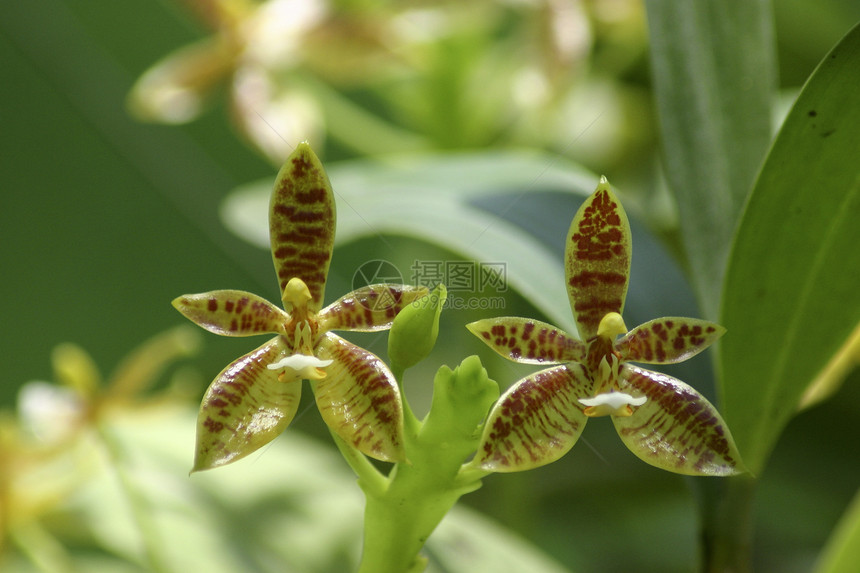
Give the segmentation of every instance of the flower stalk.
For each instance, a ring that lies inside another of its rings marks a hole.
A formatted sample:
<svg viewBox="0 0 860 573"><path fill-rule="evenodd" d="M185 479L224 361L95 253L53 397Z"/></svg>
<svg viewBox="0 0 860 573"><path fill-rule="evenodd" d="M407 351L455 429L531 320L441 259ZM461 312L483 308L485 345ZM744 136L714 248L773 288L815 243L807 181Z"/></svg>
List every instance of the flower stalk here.
<svg viewBox="0 0 860 573"><path fill-rule="evenodd" d="M489 379L478 358L473 356L465 360L454 370L443 367L437 372L434 382L434 396L431 410L415 432L407 431L404 437L407 460L396 465L389 474L385 488L380 491L363 486L366 495L365 526L361 573L399 573L423 570L426 563L418 554L429 536L460 497L479 488L483 477L489 472L473 472L462 463L475 452L480 435L481 424L487 410L499 393L497 384ZM364 475L360 475L360 483L370 483Z"/></svg>

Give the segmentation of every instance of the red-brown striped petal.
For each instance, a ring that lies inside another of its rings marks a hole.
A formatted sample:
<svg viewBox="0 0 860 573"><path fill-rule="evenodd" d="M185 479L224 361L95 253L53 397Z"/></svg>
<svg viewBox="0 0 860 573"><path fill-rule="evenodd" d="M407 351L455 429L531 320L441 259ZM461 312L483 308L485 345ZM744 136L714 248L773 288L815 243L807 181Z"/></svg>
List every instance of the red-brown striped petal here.
<svg viewBox="0 0 860 573"><path fill-rule="evenodd" d="M322 380L311 381L320 413L330 429L362 453L379 460L395 462L404 460L403 439L403 414L399 390L396 381L386 365L375 355L331 333L327 333L318 346L317 356L324 360L333 360L332 364L325 369L326 375Z"/></svg>
<svg viewBox="0 0 860 573"><path fill-rule="evenodd" d="M623 366L618 389L636 396L645 396L647 400L644 405L633 408L632 416L612 418L619 436L628 448L643 461L659 468L680 474L722 476L744 473L745 469L728 428L716 409L694 389L673 377L628 365Z"/></svg>
<svg viewBox="0 0 860 573"><path fill-rule="evenodd" d="M328 306L319 313L320 330L376 331L390 328L395 316L407 305L428 293L427 288L398 284L377 284L360 288L347 294Z"/></svg>
<svg viewBox="0 0 860 573"><path fill-rule="evenodd" d="M262 298L249 292L234 290L217 290L210 292L180 296L172 301L172 305L190 320L205 329L216 334L227 336L248 336L266 333L284 333L284 325L290 317L284 311Z"/></svg>
<svg viewBox="0 0 860 573"><path fill-rule="evenodd" d="M565 252L566 275L569 300L579 331L580 337L584 342L595 336L601 319L609 312L622 313L627 290L632 249L629 223L623 207L611 191L608 182L602 177L596 190L577 211L569 230Z"/></svg>
<svg viewBox="0 0 860 573"><path fill-rule="evenodd" d="M322 306L326 280L334 243L335 229L335 202L328 178L319 160L307 143L300 143L277 175L270 206L270 237L273 260L283 297L286 285L293 277L299 278L307 285L312 297L308 305L310 310L318 312ZM292 306L284 299L284 308L289 312Z"/></svg>
<svg viewBox="0 0 860 573"><path fill-rule="evenodd" d="M578 439L588 419L583 412L585 407L578 402L579 398L590 395L591 383L581 365L572 363L540 371L517 382L499 399L489 414L474 463L486 471L507 472L527 470L553 462L569 451Z"/></svg>
<svg viewBox="0 0 860 573"><path fill-rule="evenodd" d="M633 329L617 341L615 348L620 354L621 360L645 363L675 363L683 361L697 354L709 346L725 333L725 329L721 326L707 321L689 318L665 317L647 322Z"/></svg>
<svg viewBox="0 0 860 573"><path fill-rule="evenodd" d="M534 364L549 364L575 361L580 362L585 359L587 348L585 344L561 330L549 324L537 320L515 317L502 317L477 321L466 325L467 329L501 355L515 362Z"/></svg>
<svg viewBox="0 0 860 573"><path fill-rule="evenodd" d="M295 415L299 402L302 383L300 379L282 381L278 379L279 372L266 368L288 350L282 338L278 336L230 364L218 375L209 387L203 399L198 418L195 460L192 471L206 470L233 462L252 453L278 436L288 425Z"/></svg>

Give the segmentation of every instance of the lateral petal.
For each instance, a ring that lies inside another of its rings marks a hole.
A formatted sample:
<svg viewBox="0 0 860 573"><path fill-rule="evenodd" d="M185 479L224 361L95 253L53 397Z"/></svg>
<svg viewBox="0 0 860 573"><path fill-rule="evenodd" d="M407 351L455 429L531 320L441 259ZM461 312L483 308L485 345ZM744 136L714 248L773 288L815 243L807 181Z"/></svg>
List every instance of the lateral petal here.
<svg viewBox="0 0 860 573"><path fill-rule="evenodd" d="M269 215L271 248L274 265L278 277L285 309L290 312L292 306L283 295L287 284L293 278L299 278L307 285L312 298L308 305L309 310L318 312L322 306L326 280L334 243L336 215L332 188L321 163L308 144L304 142L299 144L278 173L271 200Z"/></svg>
<svg viewBox="0 0 860 573"><path fill-rule="evenodd" d="M499 354L515 362L534 364L548 364L568 362L580 362L585 359L587 348L584 343L567 333L547 323L531 319L516 317L502 317L481 320L468 324L466 328Z"/></svg>
<svg viewBox="0 0 860 573"><path fill-rule="evenodd" d="M248 336L266 333L284 333L284 325L290 318L285 312L266 300L252 293L236 290L217 290L210 292L180 296L172 301L172 305L190 320L205 329L216 334L227 336Z"/></svg>
<svg viewBox="0 0 860 573"><path fill-rule="evenodd" d="M195 460L192 471L206 470L233 462L252 453L275 438L287 427L294 417L300 400L301 379L280 380L278 371L266 368L283 354L289 351L281 336L277 336L261 346L231 363L215 379L209 387L202 401L198 419Z"/></svg>
<svg viewBox="0 0 860 573"><path fill-rule="evenodd" d="M334 361L326 369L326 378L311 381L317 404L323 418L331 430L364 454L383 461L401 461L405 459L403 447L403 414L399 389L393 375L383 361L373 354L331 333L327 333L318 345L318 358Z"/></svg>
<svg viewBox="0 0 860 573"><path fill-rule="evenodd" d="M721 476L738 474L746 471L727 426L717 411L704 397L691 387L673 377L624 364L619 381L619 390L635 396L646 396L648 401L634 409L629 417L612 417L613 422L622 441L637 457L656 467L679 474Z"/></svg>
<svg viewBox="0 0 860 573"><path fill-rule="evenodd" d="M399 312L407 305L428 293L428 288L399 284L376 284L360 288L345 295L319 312L319 322L322 330L374 331L388 329Z"/></svg>
<svg viewBox="0 0 860 573"><path fill-rule="evenodd" d="M587 418L583 412L585 407L578 402L580 397L589 395L591 383L583 366L575 362L543 370L518 381L501 396L492 409L484 426L484 430L474 463L487 471L510 472L527 470L550 463L560 458L572 448L585 426Z"/></svg>
<svg viewBox="0 0 860 573"><path fill-rule="evenodd" d="M647 322L631 330L616 342L615 349L620 353L622 361L660 364L665 363L676 363L686 360L704 350L725 333L725 328L717 324L700 319L673 317L664 317Z"/></svg>
<svg viewBox="0 0 860 573"><path fill-rule="evenodd" d="M569 229L565 252L565 266L569 300L581 339L586 342L595 335L601 319L609 312L622 313L628 285L632 247L631 233L627 216L621 204L611 191L606 178L602 177L596 190L578 210Z"/></svg>

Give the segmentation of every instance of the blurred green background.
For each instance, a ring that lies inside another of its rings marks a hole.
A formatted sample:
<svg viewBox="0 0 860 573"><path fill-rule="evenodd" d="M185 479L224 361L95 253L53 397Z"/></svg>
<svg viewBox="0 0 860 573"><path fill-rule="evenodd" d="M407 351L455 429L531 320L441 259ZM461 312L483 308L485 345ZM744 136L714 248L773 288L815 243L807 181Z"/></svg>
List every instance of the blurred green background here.
<svg viewBox="0 0 860 573"><path fill-rule="evenodd" d="M180 126L149 125L132 120L124 102L136 78L164 55L208 34L186 9L168 1L123 3L103 0L43 0L39 2L4 2L0 18L0 268L2 275L3 371L0 406L13 408L18 387L30 379L52 379L49 355L55 344L71 340L88 350L106 373L141 340L183 321L168 303L179 294L222 288L244 289L278 300L269 254L229 234L219 218L219 204L237 185L274 175L276 168L236 134L228 119L229 104L223 91L199 120ZM524 474L490 477L479 493L464 499L528 538L569 567L584 571L610 570L629 562L623 554L633 550L643 571L686 571L695 563L695 525L691 495L683 478L670 476L642 464L621 446L609 424L593 423L584 437L588 441L554 465ZM630 3L592 1L579 6L593 18L593 42L580 75L609 89L618 102L605 116L601 106L582 105L578 130L612 134L612 141L597 149L562 136L544 141L507 139L491 132L464 144L436 139L436 148L539 145L606 175L630 196L633 217L654 208L640 226L671 237L671 209L665 209L653 182L657 170L655 120L649 89L645 25L641 17L627 16L623 26L598 11ZM760 493L757 560L763 571L807 571L859 481L857 456L845 454L846 435L857 434L846 415L860 411L860 392L855 375L835 399L794 419L776 451ZM788 94L800 86L826 51L860 18L860 6L854 0L774 1L781 87ZM411 239L397 239L398 251L392 254L388 240L372 237L337 249L328 296L347 292L355 268L368 259L431 260L458 256ZM452 365L477 352L504 386L529 370L495 360L459 326L483 314L457 310L442 315L445 333L423 373L431 373L440 362ZM200 394L213 374L254 344L206 335L203 353L192 362L201 373ZM320 153L325 162L354 157L357 151L333 137ZM320 419L311 415L296 420L296 431L325 437ZM680 314L695 315L689 293L676 300L653 301ZM505 314L538 315L515 293L508 293ZM366 348L384 354L385 333L357 337ZM558 218L569 220L577 205L569 200ZM593 562L593 558L618 551L617 562Z"/></svg>

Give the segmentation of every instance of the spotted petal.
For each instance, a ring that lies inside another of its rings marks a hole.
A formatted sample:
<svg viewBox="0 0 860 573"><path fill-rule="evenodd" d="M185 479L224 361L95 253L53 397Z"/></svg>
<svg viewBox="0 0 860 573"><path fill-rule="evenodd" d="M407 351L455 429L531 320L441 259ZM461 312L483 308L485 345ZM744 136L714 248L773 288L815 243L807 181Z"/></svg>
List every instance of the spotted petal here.
<svg viewBox="0 0 860 573"><path fill-rule="evenodd" d="M646 397L647 401L641 406L634 408L631 417L612 417L619 436L628 448L642 460L659 468L680 474L722 476L746 472L727 426L715 408L694 389L673 377L625 364L621 373L620 390L637 397Z"/></svg>
<svg viewBox="0 0 860 573"><path fill-rule="evenodd" d="M261 346L230 364L218 375L209 387L203 399L198 417L197 442L193 471L206 470L233 462L252 453L278 436L288 425L295 415L300 400L301 380L279 380L279 372L266 367L278 360L288 350L281 336L277 336Z"/></svg>
<svg viewBox="0 0 860 573"><path fill-rule="evenodd" d="M318 345L318 358L334 361L325 369L326 375L324 379L312 381L312 386L320 413L331 430L357 449L369 456L385 461L400 461L404 460L403 441L403 415L398 385L387 366L375 355L331 333L327 333Z"/></svg>
<svg viewBox="0 0 860 573"><path fill-rule="evenodd" d="M398 284L378 284L367 286L348 293L321 311L319 315L319 323L322 330L376 331L390 328L395 316L407 305L428 293L427 288Z"/></svg>
<svg viewBox="0 0 860 573"><path fill-rule="evenodd" d="M596 335L599 322L608 312L622 313L628 284L632 247L629 223L623 207L611 191L606 178L601 178L598 188L584 203L577 212L573 220L568 234L565 252L566 275L569 300L581 339L587 341Z"/></svg>
<svg viewBox="0 0 860 573"><path fill-rule="evenodd" d="M567 333L549 324L537 320L515 317L501 317L481 320L465 325L471 332L501 355L516 362L534 364L560 363L585 360L586 352L586 345Z"/></svg>
<svg viewBox="0 0 860 573"><path fill-rule="evenodd" d="M285 296L285 287L291 278L299 278L306 284L311 294L311 301L307 304L310 310L318 312L322 306L327 275L333 248L335 232L335 203L331 186L327 176L319 160L307 143L300 143L279 172L275 183L270 205L270 237L273 260L280 286L285 309L290 312L292 305Z"/></svg>
<svg viewBox="0 0 860 573"><path fill-rule="evenodd" d="M725 330L722 326L707 321L689 318L668 317L653 320L636 327L617 341L615 347L621 356L621 360L646 363L674 363L683 361L701 352L724 334Z"/></svg>
<svg viewBox="0 0 860 573"><path fill-rule="evenodd" d="M570 450L580 436L587 420L578 398L589 395L591 383L580 364L572 363L547 369L531 375L514 384L497 402L489 414L474 463L486 471L509 472L526 470L544 465L557 460Z"/></svg>
<svg viewBox="0 0 860 573"><path fill-rule="evenodd" d="M216 334L227 336L248 336L266 333L283 333L285 324L289 318L285 312L261 297L248 292L236 290L217 290L204 293L180 296L172 301L172 305L190 320L207 330Z"/></svg>

